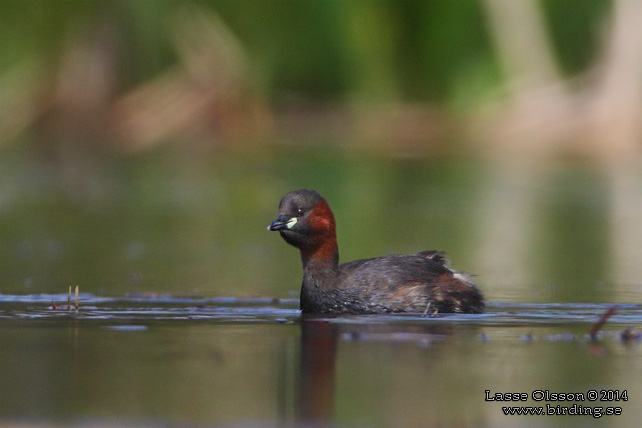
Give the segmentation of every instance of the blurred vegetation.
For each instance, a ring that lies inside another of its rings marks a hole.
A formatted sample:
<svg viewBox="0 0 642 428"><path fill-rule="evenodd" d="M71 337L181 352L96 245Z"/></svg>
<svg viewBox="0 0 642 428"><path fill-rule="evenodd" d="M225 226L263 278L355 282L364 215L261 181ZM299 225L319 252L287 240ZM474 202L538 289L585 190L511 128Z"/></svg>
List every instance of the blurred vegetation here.
<svg viewBox="0 0 642 428"><path fill-rule="evenodd" d="M30 134L51 140L51 134L88 144L87 139L100 140L126 150L136 150L171 140L196 140L214 145L276 136L301 138L300 125L310 134L319 129L323 136L349 135L348 140L358 139L408 142L415 147L479 134L479 127L462 134L460 127L497 100L514 78L502 63L502 47L493 32L511 20L489 20L489 16L504 8L510 13L527 13L529 8L495 0L424 1L420 0L244 0L139 0L135 1L41 0L29 1L10 0L0 3L0 108L4 112L0 124L0 141L12 141ZM590 71L601 54L613 2L605 0L532 1L533 32L547 31L548 48L565 80ZM538 47L523 45L524 57Z"/></svg>

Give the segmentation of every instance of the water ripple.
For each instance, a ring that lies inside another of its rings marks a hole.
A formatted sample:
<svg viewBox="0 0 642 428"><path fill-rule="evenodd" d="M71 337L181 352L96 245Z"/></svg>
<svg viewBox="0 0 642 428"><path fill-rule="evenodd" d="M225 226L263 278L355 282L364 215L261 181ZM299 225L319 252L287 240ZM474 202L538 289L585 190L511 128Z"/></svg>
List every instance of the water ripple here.
<svg viewBox="0 0 642 428"><path fill-rule="evenodd" d="M299 320L298 301L294 299L178 296L167 294L134 294L122 296L103 296L81 292L79 310L68 310L66 294L0 295L0 319L17 319L34 318L41 319L71 317L75 319L112 320L124 321L131 320L204 320L234 322L274 322L281 323ZM362 316L321 316L313 318L341 324L450 323L464 323L482 325L549 325L583 323L593 323L611 307L617 306L617 313L609 318L608 323L638 326L642 325L642 305L602 303L512 303L490 302L485 314L441 314L432 318L416 314L370 315ZM56 302L56 310L52 306L52 302Z"/></svg>

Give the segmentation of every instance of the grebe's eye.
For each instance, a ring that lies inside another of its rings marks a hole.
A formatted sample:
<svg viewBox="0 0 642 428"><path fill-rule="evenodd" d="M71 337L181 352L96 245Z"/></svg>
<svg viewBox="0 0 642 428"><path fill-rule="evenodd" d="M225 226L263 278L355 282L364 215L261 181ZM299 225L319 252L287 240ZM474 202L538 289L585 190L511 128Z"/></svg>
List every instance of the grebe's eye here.
<svg viewBox="0 0 642 428"><path fill-rule="evenodd" d="M298 209L297 210L297 216L302 217L305 213L306 212L302 209L300 208Z"/></svg>

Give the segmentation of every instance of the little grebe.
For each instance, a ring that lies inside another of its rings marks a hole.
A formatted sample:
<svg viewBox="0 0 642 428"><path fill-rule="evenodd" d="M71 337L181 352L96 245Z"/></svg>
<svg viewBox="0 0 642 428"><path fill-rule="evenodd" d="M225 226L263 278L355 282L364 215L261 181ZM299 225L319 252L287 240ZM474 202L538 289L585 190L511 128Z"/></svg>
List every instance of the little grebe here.
<svg viewBox="0 0 642 428"><path fill-rule="evenodd" d="M391 255L349 262L340 265L336 235L335 218L326 200L314 190L303 189L288 193L280 201L278 216L267 228L271 231L279 231L284 240L300 250L303 266L303 279L300 300L301 311L305 313L332 313L365 314L398 312L447 313L481 313L484 309L482 293L464 275L450 270L442 252L426 251L413 255Z"/></svg>

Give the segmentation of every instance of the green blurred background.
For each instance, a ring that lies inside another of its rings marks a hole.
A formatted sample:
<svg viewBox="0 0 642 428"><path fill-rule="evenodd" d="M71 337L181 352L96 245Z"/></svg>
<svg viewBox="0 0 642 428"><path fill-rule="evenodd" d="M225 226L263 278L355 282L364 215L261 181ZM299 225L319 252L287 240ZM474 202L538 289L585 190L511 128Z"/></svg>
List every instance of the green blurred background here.
<svg viewBox="0 0 642 428"><path fill-rule="evenodd" d="M446 250L456 269L473 272L491 301L635 301L641 282L642 179L639 166L642 90L641 8L636 1L385 0L29 1L7 0L0 5L0 293L64 292L69 285L79 285L82 291L110 294L133 292L278 297L297 296L301 265L296 251L264 229L275 215L280 197L294 188L313 187L327 197L337 216L341 260L436 248Z"/></svg>

